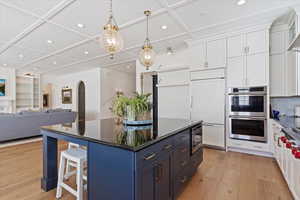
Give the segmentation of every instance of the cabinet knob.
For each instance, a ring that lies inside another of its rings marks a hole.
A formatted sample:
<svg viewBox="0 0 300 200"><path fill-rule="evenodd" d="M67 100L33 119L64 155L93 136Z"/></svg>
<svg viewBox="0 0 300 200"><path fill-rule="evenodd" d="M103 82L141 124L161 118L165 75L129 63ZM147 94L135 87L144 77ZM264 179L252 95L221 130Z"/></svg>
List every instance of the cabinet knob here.
<svg viewBox="0 0 300 200"><path fill-rule="evenodd" d="M300 159L300 152L299 151L295 153L295 157L296 159Z"/></svg>
<svg viewBox="0 0 300 200"><path fill-rule="evenodd" d="M291 151L294 156L298 151L298 149L296 148L292 148L292 151Z"/></svg>
<svg viewBox="0 0 300 200"><path fill-rule="evenodd" d="M286 144L286 148L291 149L292 147L292 143L288 142Z"/></svg>

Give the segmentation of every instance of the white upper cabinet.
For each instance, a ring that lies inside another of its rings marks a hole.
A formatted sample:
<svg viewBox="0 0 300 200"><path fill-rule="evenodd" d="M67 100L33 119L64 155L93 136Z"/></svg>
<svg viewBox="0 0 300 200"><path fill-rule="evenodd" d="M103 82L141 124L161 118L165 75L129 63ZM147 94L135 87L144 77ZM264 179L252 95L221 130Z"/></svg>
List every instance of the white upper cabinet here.
<svg viewBox="0 0 300 200"><path fill-rule="evenodd" d="M247 61L247 65L246 70L247 68L246 75L246 86L263 86L268 85L267 80L267 59L269 59L269 55L263 54L253 54L255 55L250 55L246 57Z"/></svg>
<svg viewBox="0 0 300 200"><path fill-rule="evenodd" d="M240 87L263 86L268 85L268 76L269 50L268 46L269 42L269 38L267 36L268 30L260 30L258 31L253 31L249 33L245 33L238 35L230 36L228 39L228 56L227 77L228 87Z"/></svg>
<svg viewBox="0 0 300 200"><path fill-rule="evenodd" d="M239 35L233 36L228 38L228 58L237 57L242 56L244 54L243 37L241 34Z"/></svg>
<svg viewBox="0 0 300 200"><path fill-rule="evenodd" d="M269 34L268 36L268 31L264 30L260 31L257 31L249 33L246 34L246 50L247 54L251 55L252 54L263 53L269 51L268 42Z"/></svg>
<svg viewBox="0 0 300 200"><path fill-rule="evenodd" d="M270 53L271 55L275 54L279 54L285 52L286 50L286 37L285 32L279 31L281 32L275 32L270 34Z"/></svg>
<svg viewBox="0 0 300 200"><path fill-rule="evenodd" d="M188 84L189 78L189 74L187 70L180 70L176 71L171 71L159 72L158 75L158 85L162 86L171 85L181 85Z"/></svg>
<svg viewBox="0 0 300 200"><path fill-rule="evenodd" d="M286 52L286 63L285 72L286 70L285 76L286 74L284 81L285 79L285 86L286 84L285 91L286 96L295 96L300 94L300 93L296 90L300 88L297 86L298 82L297 61L298 63L297 54L296 52Z"/></svg>
<svg viewBox="0 0 300 200"><path fill-rule="evenodd" d="M236 57L234 58L230 58L228 59L227 74L227 84L229 88L234 87L239 87L244 86L245 82L245 75L244 58L242 57Z"/></svg>
<svg viewBox="0 0 300 200"><path fill-rule="evenodd" d="M206 61L206 44L205 42L201 42L196 44L188 48L185 52L187 60L187 62L190 66L191 69L202 68L204 68Z"/></svg>
<svg viewBox="0 0 300 200"><path fill-rule="evenodd" d="M187 59L188 57L187 63L189 63L191 69L194 70L212 68L210 69L215 68L226 67L226 58L227 52L226 41L226 37L221 39L208 40L194 44L189 48L187 49L186 53Z"/></svg>
<svg viewBox="0 0 300 200"><path fill-rule="evenodd" d="M207 41L207 67L210 68L226 67L226 39L217 39L219 40Z"/></svg>
<svg viewBox="0 0 300 200"><path fill-rule="evenodd" d="M284 92L285 86L285 81L284 74L285 76L284 67L284 55L280 54L278 54L270 56L270 92L271 96L284 96L285 94L285 90Z"/></svg>

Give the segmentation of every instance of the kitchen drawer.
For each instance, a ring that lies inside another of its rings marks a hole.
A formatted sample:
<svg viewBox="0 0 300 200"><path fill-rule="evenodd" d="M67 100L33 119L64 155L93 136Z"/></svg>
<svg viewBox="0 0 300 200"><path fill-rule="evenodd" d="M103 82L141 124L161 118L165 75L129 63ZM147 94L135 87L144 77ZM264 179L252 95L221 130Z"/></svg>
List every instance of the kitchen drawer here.
<svg viewBox="0 0 300 200"><path fill-rule="evenodd" d="M263 143L248 141L238 140L230 139L229 141L229 145L230 147L246 149L247 150L260 151L267 152L269 151L269 147L267 143Z"/></svg>
<svg viewBox="0 0 300 200"><path fill-rule="evenodd" d="M202 148L200 149L192 155L190 162L192 174L193 173L196 171L203 160L203 150ZM193 176L193 174L190 175Z"/></svg>
<svg viewBox="0 0 300 200"><path fill-rule="evenodd" d="M170 153L173 150L174 146L174 137L170 137L170 138L165 139L147 148L136 153L136 160L139 165L138 165L139 167L141 163L151 163L155 161L158 157L162 156L166 153Z"/></svg>
<svg viewBox="0 0 300 200"><path fill-rule="evenodd" d="M189 175L189 167L188 167L183 170L176 176L175 175L174 186L174 195L176 200L177 198L181 193L183 189L184 189L188 182L190 178Z"/></svg>
<svg viewBox="0 0 300 200"><path fill-rule="evenodd" d="M190 129L186 130L180 133L175 136L174 141L175 146L179 145L179 144L184 142L189 144L190 142Z"/></svg>
<svg viewBox="0 0 300 200"><path fill-rule="evenodd" d="M184 168L189 164L190 152L190 148L188 144L187 143L183 143L177 147L176 148L174 152L174 157L173 161L174 173L176 175Z"/></svg>

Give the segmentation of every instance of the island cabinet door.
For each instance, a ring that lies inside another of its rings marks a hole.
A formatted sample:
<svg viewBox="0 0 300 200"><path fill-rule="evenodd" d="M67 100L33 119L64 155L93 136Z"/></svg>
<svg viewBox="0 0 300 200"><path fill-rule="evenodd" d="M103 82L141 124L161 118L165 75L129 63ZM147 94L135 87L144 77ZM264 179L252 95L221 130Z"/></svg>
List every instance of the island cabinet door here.
<svg viewBox="0 0 300 200"><path fill-rule="evenodd" d="M171 168L172 158L171 154L161 157L158 161L157 166L157 168L158 174L156 182L156 199L159 200L171 200L172 198L172 189Z"/></svg>
<svg viewBox="0 0 300 200"><path fill-rule="evenodd" d="M137 200L172 200L171 169L171 154L163 156L159 156L155 162L142 164L137 170L137 177L136 190Z"/></svg>

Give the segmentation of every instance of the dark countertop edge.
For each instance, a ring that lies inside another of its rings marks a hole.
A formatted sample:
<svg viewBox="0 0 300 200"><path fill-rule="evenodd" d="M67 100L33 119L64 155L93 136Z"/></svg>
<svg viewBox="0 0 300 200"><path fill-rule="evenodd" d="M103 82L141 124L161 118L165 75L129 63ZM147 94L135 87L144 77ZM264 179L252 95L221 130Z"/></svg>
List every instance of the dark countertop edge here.
<svg viewBox="0 0 300 200"><path fill-rule="evenodd" d="M73 137L73 138L86 140L88 141L97 143L114 147L135 152L137 152L141 150L158 142L168 138L169 137L177 134L181 132L186 129L190 128L196 125L201 124L203 123L202 119L201 121L197 121L193 122L188 125L184 126L183 127L170 132L170 133L163 136L156 140L151 141L146 143L145 144L138 147L132 147L124 145L120 145L115 143L103 142L105 141L98 140L88 137L83 137L78 135L72 134L62 131L54 130L47 126L43 126L42 125L41 130L48 131L64 135L69 137Z"/></svg>

